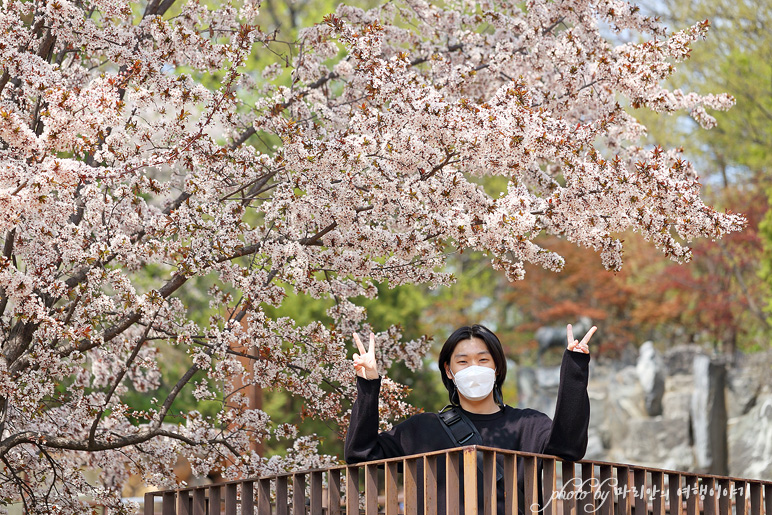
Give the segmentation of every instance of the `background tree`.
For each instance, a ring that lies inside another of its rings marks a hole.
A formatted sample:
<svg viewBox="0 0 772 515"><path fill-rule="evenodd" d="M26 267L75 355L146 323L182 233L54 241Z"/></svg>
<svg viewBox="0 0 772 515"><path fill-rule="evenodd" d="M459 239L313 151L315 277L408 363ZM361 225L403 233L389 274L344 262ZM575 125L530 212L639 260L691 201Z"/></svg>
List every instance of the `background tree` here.
<svg viewBox="0 0 772 515"><path fill-rule="evenodd" d="M301 30L298 48L277 51L277 38L258 29L256 2L210 8L192 0L169 11L174 2L31 2L7 0L0 21L0 227L3 252L0 261L0 500L21 499L27 512L80 511L82 493L123 510L116 490L133 471L153 485L170 486L174 461L184 455L198 475L217 467L225 477L270 472L289 466L320 466L332 457L319 456L314 441L299 437L284 460L264 458L249 450L252 441L297 436L295 425L273 423L265 410L251 409L241 389L247 384L280 389L302 399L304 415L345 425L354 378L347 358L352 331L371 331L364 309L352 300L378 295L378 285L447 284L454 278L442 269L449 253L464 250L484 254L511 279L523 279L524 262L559 271L565 260L554 249L533 241L543 233L596 251L609 271L622 268L622 233L634 229L674 261L688 260L691 239L720 237L743 226L742 216L719 213L702 203L696 171L674 150L641 148L636 142L644 129L616 100L662 112L688 111L706 127L713 123L705 108L726 109L728 98L681 94L660 86L707 28L702 23L672 35L623 2L547 2L431 5L419 1L391 2L372 11L342 6L322 24ZM376 332L382 371L398 361L418 368L428 345L424 338L406 341L396 326ZM290 293L330 299L325 321L300 322L276 312ZM410 412L403 386L386 379L383 389L383 422ZM612 46L599 33L599 24L644 33L646 42ZM178 376L161 378L157 356L169 344L186 357ZM256 47L276 57L259 84L244 69ZM181 409L177 401L186 389L197 399L220 403L214 415ZM210 314L203 321L184 292L207 285ZM507 183L503 194L489 194L477 181L484 176L501 176ZM148 408L136 409L123 399L131 387L151 399ZM270 77L290 65L290 87L270 83ZM82 470L101 469L100 485L88 484ZM253 359L251 370L239 359Z"/></svg>

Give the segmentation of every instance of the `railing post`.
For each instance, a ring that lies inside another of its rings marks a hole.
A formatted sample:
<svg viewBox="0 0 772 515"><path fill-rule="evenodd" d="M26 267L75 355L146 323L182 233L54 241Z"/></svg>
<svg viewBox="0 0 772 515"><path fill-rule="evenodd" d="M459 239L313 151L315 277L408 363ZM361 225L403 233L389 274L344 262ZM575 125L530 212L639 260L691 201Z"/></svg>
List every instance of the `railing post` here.
<svg viewBox="0 0 772 515"><path fill-rule="evenodd" d="M341 476L340 469L335 468L328 471L328 515L340 515L341 489Z"/></svg>
<svg viewBox="0 0 772 515"><path fill-rule="evenodd" d="M543 515L557 515L556 501L553 497L553 494L556 490L556 461L553 459L543 459L543 472L542 476L543 500L544 506L541 507Z"/></svg>
<svg viewBox="0 0 772 515"><path fill-rule="evenodd" d="M404 513L418 513L418 487L419 483L418 472L418 461L415 459L403 460L404 503Z"/></svg>
<svg viewBox="0 0 772 515"><path fill-rule="evenodd" d="M175 511L176 491L168 491L163 493L162 500L162 515L176 515Z"/></svg>
<svg viewBox="0 0 772 515"><path fill-rule="evenodd" d="M483 453L483 482L484 512L485 515L493 515L497 513L497 492L496 469L496 463L497 457L495 451L478 451Z"/></svg>
<svg viewBox="0 0 772 515"><path fill-rule="evenodd" d="M517 474L518 470L517 463L517 456L507 453L504 457L504 490L505 504L504 509L505 515L518 515L518 495Z"/></svg>
<svg viewBox="0 0 772 515"><path fill-rule="evenodd" d="M463 449L463 464L464 486L464 515L478 515L477 496L477 453L476 448L472 447Z"/></svg>
<svg viewBox="0 0 772 515"><path fill-rule="evenodd" d="M736 496L735 509L736 515L747 515L747 497L746 493L747 487L747 483L738 481L734 483L734 488L732 493Z"/></svg>
<svg viewBox="0 0 772 515"><path fill-rule="evenodd" d="M277 478L276 483L276 515L289 515L289 498L288 489L289 477L286 475L282 475Z"/></svg>
<svg viewBox="0 0 772 515"><path fill-rule="evenodd" d="M751 515L762 515L762 489L759 483L752 482L750 485L750 505Z"/></svg>
<svg viewBox="0 0 772 515"><path fill-rule="evenodd" d="M646 497L646 469L635 468L633 472L634 489L633 490L635 494L634 505L636 515L648 513L648 503Z"/></svg>
<svg viewBox="0 0 772 515"><path fill-rule="evenodd" d="M351 466L346 469L346 510L347 515L352 514L359 514L359 467Z"/></svg>
<svg viewBox="0 0 772 515"><path fill-rule="evenodd" d="M577 515L576 492L576 487L575 462L563 462L561 465L561 469L562 483L561 490L563 498L562 505L563 515Z"/></svg>
<svg viewBox="0 0 772 515"><path fill-rule="evenodd" d="M254 486L252 481L245 481L241 483L241 515L254 515Z"/></svg>
<svg viewBox="0 0 772 515"><path fill-rule="evenodd" d="M698 477L689 475L685 479L685 487L688 492L687 497L687 504L686 511L687 515L697 515L699 512L699 506L700 494L698 488Z"/></svg>
<svg viewBox="0 0 772 515"><path fill-rule="evenodd" d="M386 515L397 515L399 506L398 503L398 462L388 462L385 467L385 511Z"/></svg>
<svg viewBox="0 0 772 515"><path fill-rule="evenodd" d="M579 506L579 514L595 515L595 501L594 497L595 489L597 488L595 476L595 467L593 463L586 462L581 464L582 481L581 484L581 494Z"/></svg>
<svg viewBox="0 0 772 515"><path fill-rule="evenodd" d="M221 515L221 486L217 485L214 485L209 487L209 515Z"/></svg>
<svg viewBox="0 0 772 515"><path fill-rule="evenodd" d="M313 471L310 475L310 509L312 515L321 515L322 511L322 501L323 479L321 471Z"/></svg>
<svg viewBox="0 0 772 515"><path fill-rule="evenodd" d="M176 515L191 515L190 510L190 502L189 491L186 490L182 490L177 492L177 508Z"/></svg>
<svg viewBox="0 0 772 515"><path fill-rule="evenodd" d="M660 471L651 471L651 498L653 515L665 515L665 502L664 479L664 474Z"/></svg>
<svg viewBox="0 0 772 515"><path fill-rule="evenodd" d="M600 465L600 483L598 486L598 492L600 496L599 505L595 508L599 510L600 515L613 515L614 509L614 492L612 483L613 477L613 470L611 465Z"/></svg>
<svg viewBox="0 0 772 515"><path fill-rule="evenodd" d="M705 498L703 502L703 509L704 515L716 515L716 503L717 499L715 493L715 483L713 478L702 477L702 487L704 488L705 494Z"/></svg>
<svg viewBox="0 0 772 515"><path fill-rule="evenodd" d="M427 515L435 515L437 512L437 461L436 456L424 456L424 513Z"/></svg>
<svg viewBox="0 0 772 515"><path fill-rule="evenodd" d="M681 479L680 474L670 473L668 476L668 491L669 511L670 515L682 515L682 502Z"/></svg>
<svg viewBox="0 0 772 515"><path fill-rule="evenodd" d="M727 478L718 480L718 510L720 515L732 515L732 503L731 498L732 494L730 480Z"/></svg>
<svg viewBox="0 0 772 515"><path fill-rule="evenodd" d="M146 493L144 496L144 506L143 515L154 515L154 509L155 495L152 493Z"/></svg>
<svg viewBox="0 0 772 515"><path fill-rule="evenodd" d="M305 515L305 487L306 485L305 474L301 473L293 474L293 496L292 509L293 515Z"/></svg>
<svg viewBox="0 0 772 515"><path fill-rule="evenodd" d="M625 466L617 467L617 487L620 494L617 498L617 515L632 515L632 494L634 491L630 484L630 469Z"/></svg>
<svg viewBox="0 0 772 515"><path fill-rule="evenodd" d="M772 515L772 485L766 484L764 487L764 497L765 515Z"/></svg>
<svg viewBox="0 0 772 515"><path fill-rule="evenodd" d="M537 458L530 456L523 457L524 471L524 505L525 515L529 514L538 515L540 507L538 505L538 489L537 466Z"/></svg>
<svg viewBox="0 0 772 515"><path fill-rule="evenodd" d="M367 464L365 467L365 515L377 515L378 511L378 504L377 506L378 496L377 465L371 464Z"/></svg>
<svg viewBox="0 0 772 515"><path fill-rule="evenodd" d="M446 515L458 515L460 508L459 504L460 494L460 464L459 462L460 454L456 452L448 452L445 457L446 466L445 503Z"/></svg>
<svg viewBox="0 0 772 515"><path fill-rule="evenodd" d="M206 488L198 487L193 492L193 500L192 509L193 515L206 515Z"/></svg>
<svg viewBox="0 0 772 515"><path fill-rule="evenodd" d="M225 515L237 515L237 498L238 494L237 483L227 483L225 487Z"/></svg>
<svg viewBox="0 0 772 515"><path fill-rule="evenodd" d="M271 515L270 486L270 479L259 479L257 486L257 501L258 515ZM278 505L283 502L279 497L277 486L277 497L276 499L277 507L278 512ZM283 501L286 507L286 493Z"/></svg>

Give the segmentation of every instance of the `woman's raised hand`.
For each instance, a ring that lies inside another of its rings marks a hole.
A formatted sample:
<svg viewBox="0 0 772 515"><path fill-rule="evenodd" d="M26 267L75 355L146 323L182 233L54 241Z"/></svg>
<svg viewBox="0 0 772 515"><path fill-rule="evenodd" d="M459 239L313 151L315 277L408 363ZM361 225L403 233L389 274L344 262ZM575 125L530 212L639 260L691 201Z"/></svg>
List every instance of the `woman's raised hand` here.
<svg viewBox="0 0 772 515"><path fill-rule="evenodd" d="M377 379L379 376L377 368L377 363L375 357L375 336L372 332L370 335L369 348L366 352L358 334L354 333L353 337L359 353L354 353L353 359L356 375L365 379Z"/></svg>
<svg viewBox="0 0 772 515"><path fill-rule="evenodd" d="M567 328L567 347L569 351L578 352L589 354L589 347L588 342L597 329L594 325L585 335L581 341L574 339L572 325L568 323Z"/></svg>

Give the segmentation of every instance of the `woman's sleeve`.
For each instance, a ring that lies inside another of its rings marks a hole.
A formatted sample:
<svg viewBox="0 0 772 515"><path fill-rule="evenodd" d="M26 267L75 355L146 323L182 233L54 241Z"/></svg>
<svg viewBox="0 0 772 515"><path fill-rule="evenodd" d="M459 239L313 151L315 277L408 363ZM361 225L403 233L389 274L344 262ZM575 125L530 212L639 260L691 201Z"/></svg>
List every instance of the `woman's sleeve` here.
<svg viewBox="0 0 772 515"><path fill-rule="evenodd" d="M557 456L563 459L571 461L577 461L583 458L587 447L590 412L590 404L587 390L590 355L566 350L563 357L560 374L560 381L555 412L544 448L543 453Z"/></svg>
<svg viewBox="0 0 772 515"><path fill-rule="evenodd" d="M357 376L357 387L358 393L352 409L350 423L345 442L344 455L346 463L355 463L393 457L404 456L405 454L399 442L399 426L395 426L390 432L379 433L378 399L381 379L367 380Z"/></svg>

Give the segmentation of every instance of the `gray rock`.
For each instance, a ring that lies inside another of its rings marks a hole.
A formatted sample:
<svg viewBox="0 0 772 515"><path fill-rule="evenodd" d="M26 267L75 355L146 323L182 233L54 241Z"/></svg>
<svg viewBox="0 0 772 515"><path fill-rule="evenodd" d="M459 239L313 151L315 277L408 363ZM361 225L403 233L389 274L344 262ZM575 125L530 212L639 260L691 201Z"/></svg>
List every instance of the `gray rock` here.
<svg viewBox="0 0 772 515"><path fill-rule="evenodd" d="M704 350L698 345L688 344L690 345L678 345L667 349L664 353L663 358L664 364L667 369L669 374L692 374L693 370L693 364L695 356L704 354Z"/></svg>
<svg viewBox="0 0 772 515"><path fill-rule="evenodd" d="M692 395L691 420L696 471L721 475L726 475L728 471L727 416L725 393L726 387L726 368L724 362L712 359L704 355L695 355L694 360L694 390Z"/></svg>
<svg viewBox="0 0 772 515"><path fill-rule="evenodd" d="M666 371L664 367L663 360L651 341L647 341L639 348L639 355L636 366L637 376L644 392L644 406L646 411L649 416L655 416L662 415L663 411L662 401L665 390L665 379Z"/></svg>
<svg viewBox="0 0 772 515"><path fill-rule="evenodd" d="M766 480L772 479L772 394L767 392L761 394L756 405L745 414L730 420L728 430L729 454L729 474L735 476Z"/></svg>
<svg viewBox="0 0 772 515"><path fill-rule="evenodd" d="M693 454L688 442L689 426L689 417L683 417L679 419L665 419L661 417L647 417L630 420L628 433L617 451L617 455L623 452L624 462L640 465L679 470L692 470L694 465Z"/></svg>

